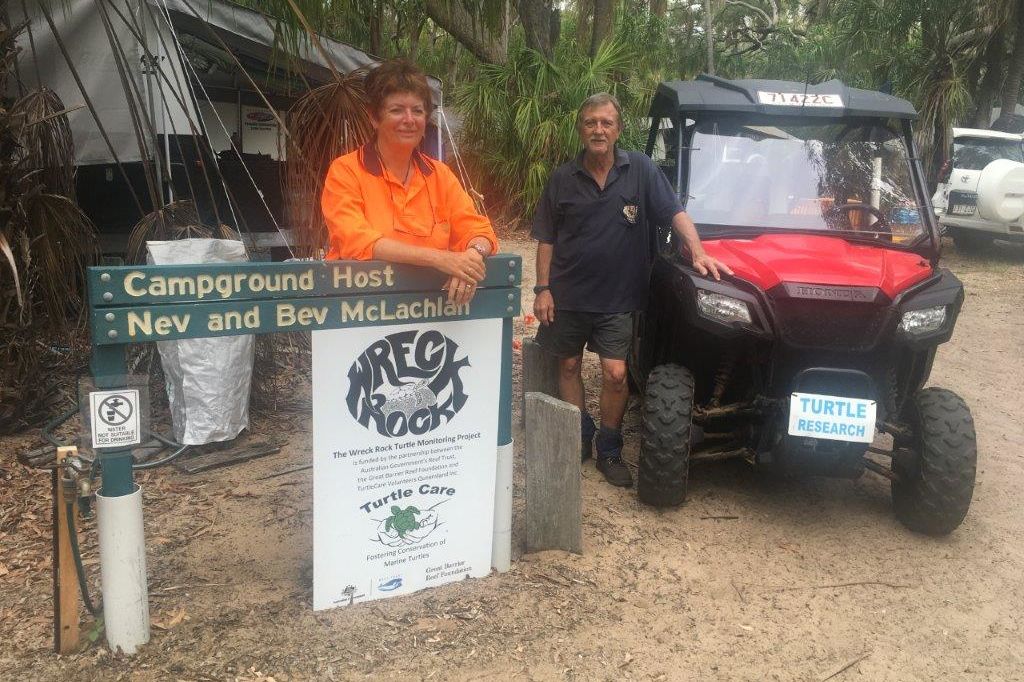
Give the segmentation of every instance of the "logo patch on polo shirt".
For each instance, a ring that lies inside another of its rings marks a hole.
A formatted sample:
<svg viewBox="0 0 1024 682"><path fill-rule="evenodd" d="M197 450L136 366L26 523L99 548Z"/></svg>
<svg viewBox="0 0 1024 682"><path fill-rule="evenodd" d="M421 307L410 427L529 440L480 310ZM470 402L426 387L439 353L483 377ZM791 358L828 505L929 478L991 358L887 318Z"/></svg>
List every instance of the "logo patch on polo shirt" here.
<svg viewBox="0 0 1024 682"><path fill-rule="evenodd" d="M636 224L638 219L639 211L638 205L632 204L628 204L623 207L623 215L630 224Z"/></svg>

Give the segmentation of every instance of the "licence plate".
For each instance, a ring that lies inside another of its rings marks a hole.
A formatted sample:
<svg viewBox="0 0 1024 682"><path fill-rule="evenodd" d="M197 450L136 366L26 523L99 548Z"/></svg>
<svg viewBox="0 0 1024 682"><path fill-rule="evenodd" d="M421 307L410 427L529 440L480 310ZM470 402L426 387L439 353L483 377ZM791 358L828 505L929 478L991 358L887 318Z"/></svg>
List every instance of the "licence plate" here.
<svg viewBox="0 0 1024 682"><path fill-rule="evenodd" d="M813 107L843 108L844 104L841 96L837 94L821 94L767 91L757 91L759 103L780 106Z"/></svg>
<svg viewBox="0 0 1024 682"><path fill-rule="evenodd" d="M872 400L815 394L793 393L791 397L788 433L791 435L821 439L871 443L874 438L876 415L876 402Z"/></svg>
<svg viewBox="0 0 1024 682"><path fill-rule="evenodd" d="M953 215L973 215L975 211L975 207L970 205L955 204L951 206L949 212Z"/></svg>

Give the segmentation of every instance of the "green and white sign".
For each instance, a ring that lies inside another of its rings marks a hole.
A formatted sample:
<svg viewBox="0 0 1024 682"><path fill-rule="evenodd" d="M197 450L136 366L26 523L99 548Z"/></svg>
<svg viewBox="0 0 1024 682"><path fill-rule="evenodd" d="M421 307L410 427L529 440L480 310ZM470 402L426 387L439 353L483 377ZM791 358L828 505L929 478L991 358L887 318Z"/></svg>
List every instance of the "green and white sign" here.
<svg viewBox="0 0 1024 682"><path fill-rule="evenodd" d="M470 319L318 331L313 334L314 474L314 609L322 609L403 594L461 579L488 575L491 566L502 334L501 319Z"/></svg>

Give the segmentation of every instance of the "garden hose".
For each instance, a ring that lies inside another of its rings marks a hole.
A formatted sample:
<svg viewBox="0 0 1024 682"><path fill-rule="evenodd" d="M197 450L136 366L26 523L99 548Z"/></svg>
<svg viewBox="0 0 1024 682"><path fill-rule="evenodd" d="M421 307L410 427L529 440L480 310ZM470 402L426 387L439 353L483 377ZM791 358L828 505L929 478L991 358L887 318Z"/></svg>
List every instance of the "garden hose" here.
<svg viewBox="0 0 1024 682"><path fill-rule="evenodd" d="M64 444L60 442L50 433L59 426L78 413L79 409L77 405L72 408L51 421L46 423L42 429L42 435L46 440L56 447L62 447Z"/></svg>
<svg viewBox="0 0 1024 682"><path fill-rule="evenodd" d="M101 618L101 608L97 608L92 602L89 593L84 566L82 562L77 535L77 529L74 522L74 502L77 492L72 479L62 477L65 495L65 510L69 538L81 595L85 606L89 613L95 618Z"/></svg>

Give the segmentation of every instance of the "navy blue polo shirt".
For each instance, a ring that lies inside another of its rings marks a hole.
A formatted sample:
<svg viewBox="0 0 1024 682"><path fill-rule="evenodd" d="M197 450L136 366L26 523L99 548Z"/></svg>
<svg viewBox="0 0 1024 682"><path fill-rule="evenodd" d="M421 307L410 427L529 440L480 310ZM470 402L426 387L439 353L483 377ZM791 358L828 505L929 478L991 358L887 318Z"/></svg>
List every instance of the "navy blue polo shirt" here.
<svg viewBox="0 0 1024 682"><path fill-rule="evenodd" d="M670 226L673 217L683 209L667 178L645 154L617 149L603 190L582 165L582 153L572 161L557 168L549 179L535 213L531 235L540 242L554 244L549 283L556 310L604 313L631 312L645 308L654 246L654 226Z"/></svg>

